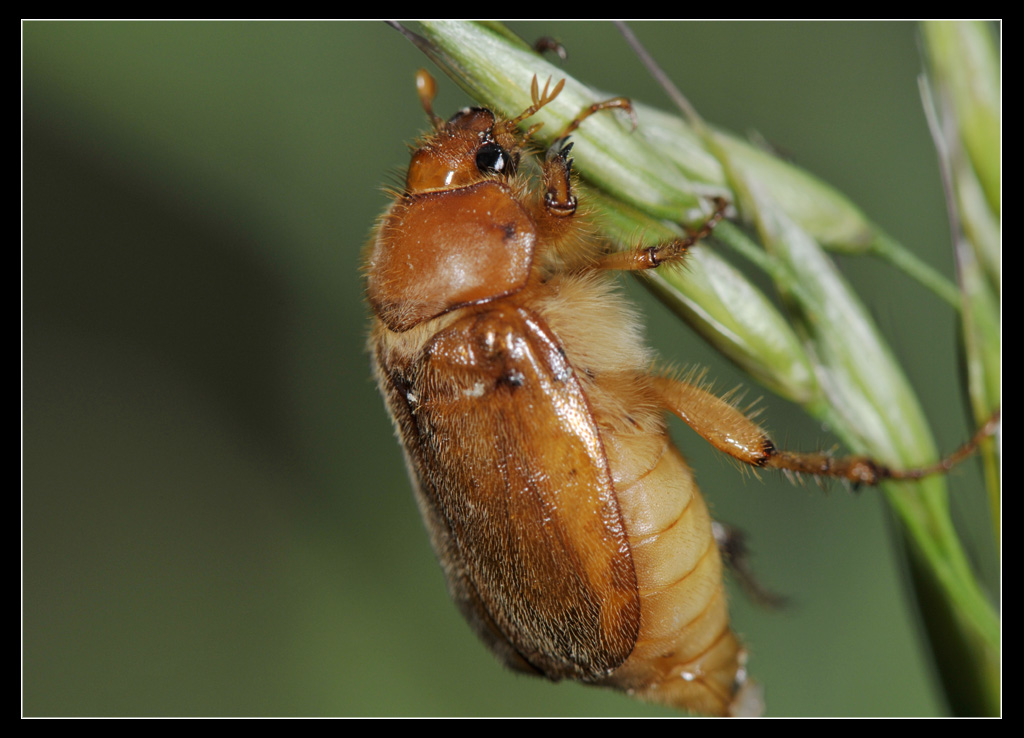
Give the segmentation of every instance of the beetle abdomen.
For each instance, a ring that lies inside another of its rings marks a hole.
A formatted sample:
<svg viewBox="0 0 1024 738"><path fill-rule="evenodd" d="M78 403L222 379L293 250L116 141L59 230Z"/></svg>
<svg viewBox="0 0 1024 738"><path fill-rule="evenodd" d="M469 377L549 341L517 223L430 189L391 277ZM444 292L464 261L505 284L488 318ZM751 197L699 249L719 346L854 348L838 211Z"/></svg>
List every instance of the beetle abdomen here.
<svg viewBox="0 0 1024 738"><path fill-rule="evenodd" d="M665 434L653 432L632 437L604 438L616 482L616 494L629 535L641 606L640 632L631 656L606 682L645 699L710 714L729 714L745 678L745 653L730 627L723 583L721 557L712 533L710 516L688 466Z"/></svg>
<svg viewBox="0 0 1024 738"><path fill-rule="evenodd" d="M629 658L602 683L629 691L644 699L708 714L728 714L736 709L735 698L745 679L745 652L730 628L722 572L722 559L712 533L711 517L692 472L667 434L664 405L652 375L643 372L651 363L630 304L607 282L570 276L551 285L546 295L535 299L580 377L600 435L635 569L640 607L640 630ZM562 310L562 302L572 302L573 310Z"/></svg>

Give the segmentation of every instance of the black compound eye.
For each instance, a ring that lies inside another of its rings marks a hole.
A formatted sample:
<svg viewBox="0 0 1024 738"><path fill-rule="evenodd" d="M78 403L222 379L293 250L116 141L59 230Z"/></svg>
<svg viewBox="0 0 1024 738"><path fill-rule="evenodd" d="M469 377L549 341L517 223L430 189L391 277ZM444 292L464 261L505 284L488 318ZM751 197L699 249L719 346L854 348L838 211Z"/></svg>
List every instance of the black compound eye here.
<svg viewBox="0 0 1024 738"><path fill-rule="evenodd" d="M482 145L478 150L476 156L476 164L479 170L484 173L501 173L506 171L510 165L509 155L499 146L495 143L489 142Z"/></svg>

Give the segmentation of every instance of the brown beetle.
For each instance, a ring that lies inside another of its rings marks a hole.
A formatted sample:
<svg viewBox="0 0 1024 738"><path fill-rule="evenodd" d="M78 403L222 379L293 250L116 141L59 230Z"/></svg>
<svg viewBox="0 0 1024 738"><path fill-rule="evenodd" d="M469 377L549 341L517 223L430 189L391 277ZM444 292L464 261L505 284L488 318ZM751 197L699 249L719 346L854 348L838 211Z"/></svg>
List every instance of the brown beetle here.
<svg viewBox="0 0 1024 738"><path fill-rule="evenodd" d="M746 652L730 628L722 577L722 561L709 514L689 468L667 435L664 413L675 413L719 449L749 464L872 483L888 478L915 478L948 468L958 456L926 469L896 472L866 458L781 452L760 428L732 405L691 382L651 372L652 355L639 334L640 321L605 272L642 270L677 261L721 219L725 204L719 201L705 224L685 240L607 255L579 215L565 133L546 151L536 183L521 169L534 128L522 135L516 127L558 96L562 85L533 87L533 104L512 120L482 108L465 108L445 123L432 113L433 80L421 69L417 85L435 129L416 145L403 190L382 218L365 257L367 296L374 314L370 343L376 379L400 436L420 508L455 602L482 640L510 668L555 680L567 678L624 690L637 697L711 715L757 713L761 702L746 675ZM618 98L586 109L569 125L566 134L597 110L630 105Z"/></svg>

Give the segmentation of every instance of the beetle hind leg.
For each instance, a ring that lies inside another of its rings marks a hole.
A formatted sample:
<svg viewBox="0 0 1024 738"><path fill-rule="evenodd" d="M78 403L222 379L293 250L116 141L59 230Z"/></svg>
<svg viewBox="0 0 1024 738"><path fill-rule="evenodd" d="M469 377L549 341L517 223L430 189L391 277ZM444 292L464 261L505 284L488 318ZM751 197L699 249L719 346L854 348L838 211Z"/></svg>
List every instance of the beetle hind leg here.
<svg viewBox="0 0 1024 738"><path fill-rule="evenodd" d="M834 456L824 453L800 453L779 449L764 430L733 405L704 388L688 382L664 377L653 377L653 385L665 408L676 415L719 450L753 467L831 478L843 479L856 485L876 485L887 480L911 480L947 472L974 452L979 444L996 430L999 420L998 412L966 443L953 453L930 465L908 469L895 469L866 456Z"/></svg>
<svg viewBox="0 0 1024 738"><path fill-rule="evenodd" d="M726 566L734 575L749 598L758 605L771 609L781 609L787 604L788 598L770 590L761 584L754 573L749 560L749 550L746 544L746 536L739 528L716 521L712 521L712 533Z"/></svg>

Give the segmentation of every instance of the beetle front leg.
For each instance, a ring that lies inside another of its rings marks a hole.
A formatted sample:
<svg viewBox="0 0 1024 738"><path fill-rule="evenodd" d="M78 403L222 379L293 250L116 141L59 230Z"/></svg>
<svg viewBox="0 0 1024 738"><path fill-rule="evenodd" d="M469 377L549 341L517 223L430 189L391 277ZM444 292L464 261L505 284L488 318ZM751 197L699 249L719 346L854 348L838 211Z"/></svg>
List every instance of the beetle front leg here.
<svg viewBox="0 0 1024 738"><path fill-rule="evenodd" d="M572 159L568 158L574 143L563 137L556 140L548 149L543 167L544 203L547 213L554 217L563 218L575 215L578 202L573 190L571 179Z"/></svg>
<svg viewBox="0 0 1024 738"><path fill-rule="evenodd" d="M634 130L637 125L636 114L630 101L622 96L592 104L579 113L564 129L548 149L543 167L543 181L545 189L545 205L549 214L558 217L573 216L576 211L577 201L571 186L571 160L568 156L573 144L568 141L568 136L578 128L590 116L602 111L616 109L624 110L630 115Z"/></svg>
<svg viewBox="0 0 1024 738"><path fill-rule="evenodd" d="M561 133L559 139L564 138L577 129L587 118L596 113L606 110L619 109L624 110L630 115L633 131L637 128L638 123L636 113L629 99L624 97L616 97L590 105L578 114L566 127Z"/></svg>

